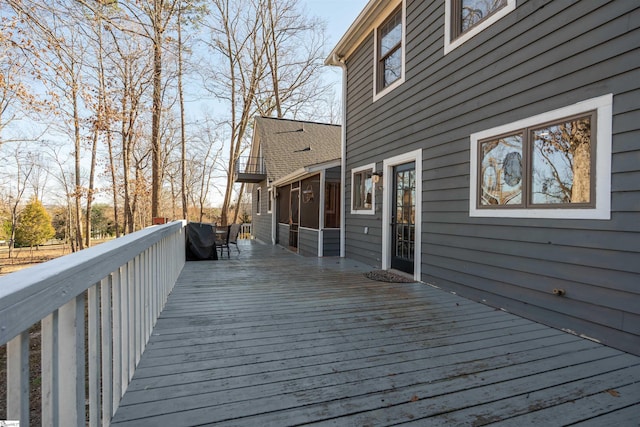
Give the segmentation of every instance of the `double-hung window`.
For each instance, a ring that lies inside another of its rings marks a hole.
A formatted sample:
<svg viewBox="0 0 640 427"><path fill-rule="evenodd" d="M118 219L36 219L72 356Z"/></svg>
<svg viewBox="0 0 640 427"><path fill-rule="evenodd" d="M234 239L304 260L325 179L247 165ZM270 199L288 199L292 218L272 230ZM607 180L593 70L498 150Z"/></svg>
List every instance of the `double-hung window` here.
<svg viewBox="0 0 640 427"><path fill-rule="evenodd" d="M507 125L471 135L472 173L470 198L472 201L471 216L482 216L609 219L610 213L611 106L612 97L607 95Z"/></svg>
<svg viewBox="0 0 640 427"><path fill-rule="evenodd" d="M375 34L375 45L374 100L376 100L400 84L404 81L404 72L405 40L404 35L405 31L404 24L404 1L377 27Z"/></svg>
<svg viewBox="0 0 640 427"><path fill-rule="evenodd" d="M516 0L445 0L445 53L448 53L504 16L516 8Z"/></svg>
<svg viewBox="0 0 640 427"><path fill-rule="evenodd" d="M369 165L352 170L352 213L367 214L374 214L375 199L375 195L373 183L373 173L375 165Z"/></svg>

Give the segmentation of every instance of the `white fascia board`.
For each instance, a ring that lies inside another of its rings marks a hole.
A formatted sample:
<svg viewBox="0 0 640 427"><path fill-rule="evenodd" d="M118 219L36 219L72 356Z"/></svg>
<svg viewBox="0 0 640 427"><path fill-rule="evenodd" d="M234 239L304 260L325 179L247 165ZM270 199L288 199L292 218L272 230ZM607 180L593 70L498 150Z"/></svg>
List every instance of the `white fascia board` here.
<svg viewBox="0 0 640 427"><path fill-rule="evenodd" d="M290 173L272 182L270 186L275 187L286 184L312 174L341 165L341 159L335 159L329 161L304 167Z"/></svg>
<svg viewBox="0 0 640 427"><path fill-rule="evenodd" d="M325 65L339 66L341 60L345 59L359 46L375 27L379 25L397 5L401 3L401 0L370 0L368 3L336 45L325 60ZM384 13L387 9L389 11Z"/></svg>

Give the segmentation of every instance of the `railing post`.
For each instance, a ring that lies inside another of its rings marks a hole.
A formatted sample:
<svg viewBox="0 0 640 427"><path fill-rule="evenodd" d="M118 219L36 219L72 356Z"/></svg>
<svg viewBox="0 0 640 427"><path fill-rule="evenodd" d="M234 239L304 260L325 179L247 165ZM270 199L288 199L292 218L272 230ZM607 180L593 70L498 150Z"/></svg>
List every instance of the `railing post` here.
<svg viewBox="0 0 640 427"><path fill-rule="evenodd" d="M101 281L100 291L101 290L100 302L101 304L101 331L102 363L102 427L108 427L112 416L113 386L113 380L114 376L112 368L112 360L115 356L112 344L115 341L116 337L112 328L112 297L113 275L112 274Z"/></svg>
<svg viewBox="0 0 640 427"><path fill-rule="evenodd" d="M111 415L114 415L123 394L122 386L123 370L123 352L122 311L122 266L112 274L112 302L113 346L113 358L112 369L113 373L112 398L112 411Z"/></svg>
<svg viewBox="0 0 640 427"><path fill-rule="evenodd" d="M135 258L127 263L127 307L128 315L127 330L128 347L127 358L127 378L125 384L129 383L133 376L135 368L135 363L136 343L135 339L136 335L135 314L135 303L136 305L135 290L136 283L135 278Z"/></svg>
<svg viewBox="0 0 640 427"><path fill-rule="evenodd" d="M85 357L84 334L84 312L85 298L83 293L62 306L58 311L58 364L57 373L53 373L57 377L58 387L57 393L60 397L58 401L60 426L76 426L81 427L85 425Z"/></svg>
<svg viewBox="0 0 640 427"><path fill-rule="evenodd" d="M101 402L101 369L100 365L101 361L101 342L100 325L101 321L100 304L100 284L96 284L88 289L88 347L88 360L89 390L89 427L98 427L100 418Z"/></svg>
<svg viewBox="0 0 640 427"><path fill-rule="evenodd" d="M58 388L56 375L58 363L58 310L45 317L41 322L41 395L41 417L43 426L58 426Z"/></svg>
<svg viewBox="0 0 640 427"><path fill-rule="evenodd" d="M7 420L20 420L21 425L29 426L29 332L28 330L17 336L7 343Z"/></svg>

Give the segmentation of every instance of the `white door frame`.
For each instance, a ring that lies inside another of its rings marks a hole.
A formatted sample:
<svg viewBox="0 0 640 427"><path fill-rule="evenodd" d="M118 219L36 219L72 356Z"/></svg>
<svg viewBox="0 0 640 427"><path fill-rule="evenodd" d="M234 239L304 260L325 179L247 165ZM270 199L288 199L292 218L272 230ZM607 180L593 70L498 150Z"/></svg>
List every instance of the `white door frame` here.
<svg viewBox="0 0 640 427"><path fill-rule="evenodd" d="M416 208L415 217L415 232L414 267L413 279L417 281L421 281L421 236L422 214L422 150L418 149L410 152L383 160L383 186L382 209L382 269L386 270L390 269L391 261L391 226L392 208L394 204L392 199L393 195L393 167L402 164L410 162L415 162L416 179L416 187L415 204Z"/></svg>

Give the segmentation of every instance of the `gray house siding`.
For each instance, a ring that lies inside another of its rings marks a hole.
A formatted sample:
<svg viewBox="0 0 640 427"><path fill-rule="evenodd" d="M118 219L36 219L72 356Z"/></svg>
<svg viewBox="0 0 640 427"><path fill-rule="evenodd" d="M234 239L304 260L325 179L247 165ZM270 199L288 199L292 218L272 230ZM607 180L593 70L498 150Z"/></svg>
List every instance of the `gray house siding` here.
<svg viewBox="0 0 640 427"><path fill-rule="evenodd" d="M341 168L339 165L338 167L330 168L326 170L326 174L325 177L326 181L340 181L341 179Z"/></svg>
<svg viewBox="0 0 640 427"><path fill-rule="evenodd" d="M319 233L318 230L307 229L305 228L299 228L298 250L301 255L310 256L318 256L318 237Z"/></svg>
<svg viewBox="0 0 640 427"><path fill-rule="evenodd" d="M266 181L255 185L252 191L252 198L253 202L252 207L252 231L254 238L264 243L271 244L272 240L271 232L272 226L272 213L267 213L268 203L268 191L266 185ZM261 188L260 207L260 214L257 213L258 211L256 203L257 199L257 188Z"/></svg>
<svg viewBox="0 0 640 427"><path fill-rule="evenodd" d="M323 232L323 256L340 256L340 229L324 229Z"/></svg>
<svg viewBox="0 0 640 427"><path fill-rule="evenodd" d="M372 97L372 35L348 58L347 67L346 256L379 266L381 255L381 192L376 192L376 215L350 215L351 169L417 149L422 149L422 280L554 326L571 330L640 355L640 44L640 9L635 1L594 2L517 1L517 9L445 56L443 50L444 22L444 1L407 1L406 82L374 103ZM611 220L577 220L498 218L474 218L469 216L469 137L473 133L549 111L613 92L613 126ZM567 290L564 298L551 294L554 287Z"/></svg>
<svg viewBox="0 0 640 427"><path fill-rule="evenodd" d="M277 223L277 231L278 239L277 243L282 246L287 247L288 247L289 241L289 230L290 228L288 224Z"/></svg>

